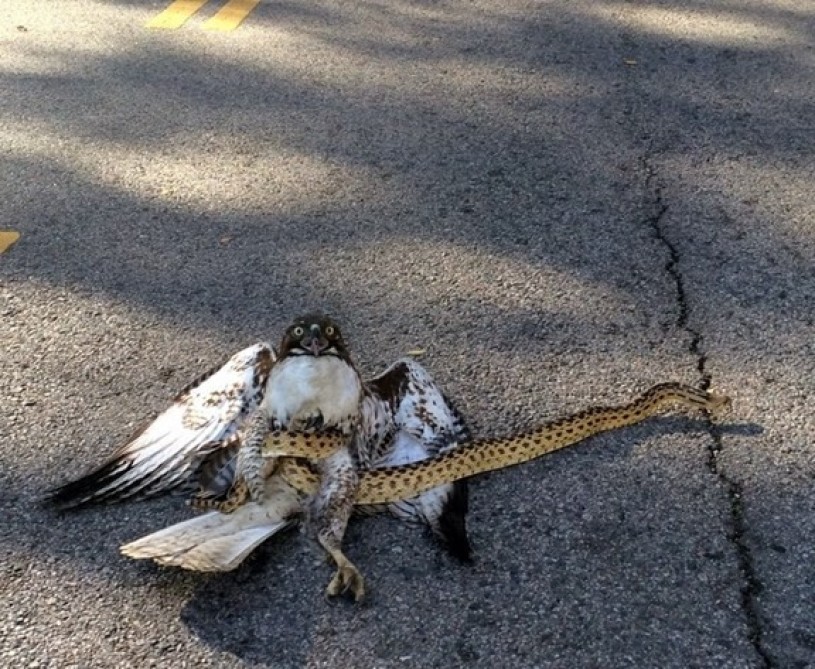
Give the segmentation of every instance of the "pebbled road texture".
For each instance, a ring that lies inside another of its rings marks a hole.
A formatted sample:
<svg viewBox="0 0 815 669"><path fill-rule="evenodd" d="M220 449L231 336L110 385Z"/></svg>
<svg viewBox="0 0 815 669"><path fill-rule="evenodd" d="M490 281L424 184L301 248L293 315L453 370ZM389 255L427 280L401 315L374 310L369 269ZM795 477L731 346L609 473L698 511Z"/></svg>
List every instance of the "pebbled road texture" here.
<svg viewBox="0 0 815 669"><path fill-rule="evenodd" d="M815 125L815 8L804 0L729 2L299 0L263 1L237 32L216 35L200 29L214 5L177 32L149 31L143 24L165 6L153 0L4 1L0 13L0 225L23 235L0 259L0 661L10 667L811 667L815 666L815 413ZM656 382L670 379L710 385L733 396L735 412L721 426L677 417L657 420L473 482L470 524L477 556L474 566L456 565L422 531L383 517L356 522L347 534L347 552L367 576L371 595L362 606L323 600L330 570L307 538L294 533L272 540L235 573L212 576L165 570L119 557L118 545L187 516L176 498L59 516L36 506L41 492L94 464L197 374L259 338L275 340L292 314L322 307L342 321L362 370L372 373L412 348L426 348L425 362L481 435L505 433L597 403L621 402Z"/></svg>

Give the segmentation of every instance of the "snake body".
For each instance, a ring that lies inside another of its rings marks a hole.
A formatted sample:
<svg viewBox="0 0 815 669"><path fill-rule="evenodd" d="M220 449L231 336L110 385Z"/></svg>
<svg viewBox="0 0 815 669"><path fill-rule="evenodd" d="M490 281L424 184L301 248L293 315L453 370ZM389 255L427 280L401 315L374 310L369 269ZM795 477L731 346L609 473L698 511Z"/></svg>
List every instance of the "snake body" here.
<svg viewBox="0 0 815 669"><path fill-rule="evenodd" d="M440 485L481 473L520 464L575 444L593 435L633 425L673 408L702 411L715 417L730 406L730 398L678 383L657 384L628 404L610 407L592 407L568 417L558 419L513 436L473 440L432 458L401 466L372 469L362 471L355 504L382 504L408 498ZM319 487L319 477L304 456L311 460L324 459L343 444L338 436L278 431L268 436L263 448L269 453L299 456L281 458L277 471L290 485L303 492L313 494Z"/></svg>

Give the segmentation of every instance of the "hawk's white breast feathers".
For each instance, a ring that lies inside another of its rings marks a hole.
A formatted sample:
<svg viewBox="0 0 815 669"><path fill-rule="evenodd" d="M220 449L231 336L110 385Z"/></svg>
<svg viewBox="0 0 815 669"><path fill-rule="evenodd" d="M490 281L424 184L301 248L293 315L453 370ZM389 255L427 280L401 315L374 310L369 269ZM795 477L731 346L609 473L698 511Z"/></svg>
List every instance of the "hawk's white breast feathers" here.
<svg viewBox="0 0 815 669"><path fill-rule="evenodd" d="M326 425L341 424L350 417L358 415L362 392L361 380L355 369L345 361L335 356L318 356L302 355L288 357L279 361L272 369L264 401L264 407L268 414L283 424L289 426L291 421L298 421L321 415Z"/></svg>

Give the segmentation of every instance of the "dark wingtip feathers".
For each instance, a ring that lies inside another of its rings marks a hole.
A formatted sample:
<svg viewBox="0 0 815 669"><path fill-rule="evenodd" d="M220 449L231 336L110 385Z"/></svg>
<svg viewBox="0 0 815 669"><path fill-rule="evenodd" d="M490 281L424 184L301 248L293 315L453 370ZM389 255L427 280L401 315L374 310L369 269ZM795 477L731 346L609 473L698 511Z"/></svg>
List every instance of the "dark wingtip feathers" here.
<svg viewBox="0 0 815 669"><path fill-rule="evenodd" d="M42 506L54 508L61 511L77 509L101 503L119 501L124 499L121 488L114 486L110 491L100 492L101 489L121 475L127 468L120 460L106 463L82 476L77 479L47 491L41 500Z"/></svg>
<svg viewBox="0 0 815 669"><path fill-rule="evenodd" d="M466 480L459 480L453 484L451 493L444 505L442 512L439 517L436 532L440 538L446 550L455 558L466 563L472 562L472 548L466 531L466 516L468 509L468 485Z"/></svg>

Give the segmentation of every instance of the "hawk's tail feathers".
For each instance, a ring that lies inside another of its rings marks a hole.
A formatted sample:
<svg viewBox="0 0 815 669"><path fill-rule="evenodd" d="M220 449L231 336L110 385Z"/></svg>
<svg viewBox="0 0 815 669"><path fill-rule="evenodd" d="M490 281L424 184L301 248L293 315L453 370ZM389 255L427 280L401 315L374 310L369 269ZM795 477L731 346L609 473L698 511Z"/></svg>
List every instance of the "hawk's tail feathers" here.
<svg viewBox="0 0 815 669"><path fill-rule="evenodd" d="M208 572L229 571L235 569L259 545L274 534L286 528L293 521L283 520L276 523L268 522L261 525L243 528L232 527L224 534L224 524L213 527L213 520L221 520L224 516L217 511L180 523L122 546L119 550L126 556L137 559L151 559L164 566L173 566L195 571Z"/></svg>
<svg viewBox="0 0 815 669"><path fill-rule="evenodd" d="M135 559L151 559L164 566L174 566L200 572L220 572L234 570L261 543L275 534L295 524L302 507L300 499L288 485L271 492L267 483L267 496L262 504L249 503L228 514L212 512L181 522L122 546L120 550L122 554Z"/></svg>

